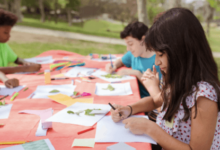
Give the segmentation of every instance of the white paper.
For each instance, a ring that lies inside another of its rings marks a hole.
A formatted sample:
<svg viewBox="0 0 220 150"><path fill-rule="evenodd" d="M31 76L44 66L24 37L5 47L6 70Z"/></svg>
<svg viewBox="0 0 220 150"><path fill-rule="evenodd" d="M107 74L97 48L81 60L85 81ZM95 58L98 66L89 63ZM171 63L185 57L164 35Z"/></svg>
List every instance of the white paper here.
<svg viewBox="0 0 220 150"><path fill-rule="evenodd" d="M42 125L41 120L40 120L37 130L35 134L37 136L46 136L47 132L48 129L43 129Z"/></svg>
<svg viewBox="0 0 220 150"><path fill-rule="evenodd" d="M87 126L91 126L93 125L101 119L106 114L101 114L93 116L86 116L84 112L80 113L80 115L79 116L75 114L68 114L67 111L71 111L75 112L82 111L88 109L98 109L109 110L110 112L111 107L108 105L101 104L97 104L81 103L78 102L60 111L45 121L47 121L56 122L72 124Z"/></svg>
<svg viewBox="0 0 220 150"><path fill-rule="evenodd" d="M52 144L49 139L44 139L47 145L50 150L55 150L54 146Z"/></svg>
<svg viewBox="0 0 220 150"><path fill-rule="evenodd" d="M87 68L76 66L75 67L69 70L65 75L65 76L70 77L84 77L89 76L98 69L94 68Z"/></svg>
<svg viewBox="0 0 220 150"><path fill-rule="evenodd" d="M95 94L101 96L117 96L128 95L133 94L132 90L131 89L130 83L128 82L124 83L119 83L115 84L105 83L96 83L96 87ZM109 86L107 85L111 85L114 89L113 91L108 90L104 90Z"/></svg>
<svg viewBox="0 0 220 150"><path fill-rule="evenodd" d="M7 104L3 106L0 106L0 119L7 119L9 117L11 108L12 108L12 104Z"/></svg>
<svg viewBox="0 0 220 150"><path fill-rule="evenodd" d="M11 96L14 92L18 92L26 86L19 86L11 89L6 87L7 86L1 85L0 86L0 95L7 95Z"/></svg>
<svg viewBox="0 0 220 150"><path fill-rule="evenodd" d="M36 98L44 98L49 99L49 97L47 96L51 95L55 95L61 93L69 96L73 95L73 93L76 87L75 85L67 84L65 85L44 85L38 86L35 92L34 91L34 96L32 97L33 99ZM49 92L53 90L57 90L60 92L55 93L51 93Z"/></svg>
<svg viewBox="0 0 220 150"><path fill-rule="evenodd" d="M135 135L133 134L129 131L130 130L125 128L125 124L122 123L122 121L117 123L113 122L111 116L104 116L97 124L95 139L95 142L145 142L149 143L156 144L156 143L152 138L147 135ZM134 117L144 117L142 116L131 116Z"/></svg>
<svg viewBox="0 0 220 150"><path fill-rule="evenodd" d="M36 57L24 59L25 61L34 63L39 64L49 64L54 62L53 58L51 57L53 56L47 56L45 57Z"/></svg>
<svg viewBox="0 0 220 150"><path fill-rule="evenodd" d="M4 148L0 149L3 150L25 150L22 145L17 145L15 146L11 146Z"/></svg>
<svg viewBox="0 0 220 150"><path fill-rule="evenodd" d="M137 150L135 148L128 145L122 142L115 144L108 147L107 146L107 150Z"/></svg>
<svg viewBox="0 0 220 150"><path fill-rule="evenodd" d="M108 73L104 71L98 70L91 75L93 75L103 80L110 82L117 82L127 80L131 80L136 78L132 76L122 76L122 78L108 78L101 76L103 75L107 75Z"/></svg>

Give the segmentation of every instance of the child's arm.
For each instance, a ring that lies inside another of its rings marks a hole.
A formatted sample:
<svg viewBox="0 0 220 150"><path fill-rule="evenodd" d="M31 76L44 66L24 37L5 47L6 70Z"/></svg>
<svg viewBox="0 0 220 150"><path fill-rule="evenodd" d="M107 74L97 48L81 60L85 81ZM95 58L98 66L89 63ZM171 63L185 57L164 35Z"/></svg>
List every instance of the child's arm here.
<svg viewBox="0 0 220 150"><path fill-rule="evenodd" d="M138 113L145 112L149 112L157 108L162 106L163 100L162 102L162 98L158 98L154 100L151 96L147 96L149 97L145 97L135 103L130 105L132 108L132 114L131 112L131 108L128 106L114 105L116 109L117 110L112 110L111 108L111 115L114 122L117 122L128 117L129 114L134 115ZM119 115L119 111L122 115L120 117Z"/></svg>
<svg viewBox="0 0 220 150"><path fill-rule="evenodd" d="M12 79L8 79L5 75L4 73L0 72L0 79L5 85L5 86L9 88L13 88L19 86L19 80L14 78Z"/></svg>
<svg viewBox="0 0 220 150"><path fill-rule="evenodd" d="M6 74L10 74L18 72L34 72L40 70L41 66L37 64L36 65L22 66L8 67L0 67L0 71Z"/></svg>
<svg viewBox="0 0 220 150"><path fill-rule="evenodd" d="M113 68L111 64L112 63L107 64L105 67L106 72L110 73L111 74L112 73L117 69L125 65L123 64L121 59L117 59L114 63L113 61Z"/></svg>
<svg viewBox="0 0 220 150"><path fill-rule="evenodd" d="M40 64L32 63L33 62L28 62L23 59L18 57L14 63L20 65L28 66L32 65L36 65L41 66Z"/></svg>
<svg viewBox="0 0 220 150"><path fill-rule="evenodd" d="M174 150L190 150L190 146L193 150L210 150L215 132L216 125L218 113L218 107L217 103L212 101L205 97L199 97L197 101L197 115L195 119L195 105L192 109L191 118L191 126L188 127L189 128L191 127L190 136L191 136L189 145L182 142L171 136L155 123L144 118L132 118L132 117L124 120L125 127L130 129L130 131L134 134L147 134L165 149ZM186 129L186 132L188 132L188 129Z"/></svg>

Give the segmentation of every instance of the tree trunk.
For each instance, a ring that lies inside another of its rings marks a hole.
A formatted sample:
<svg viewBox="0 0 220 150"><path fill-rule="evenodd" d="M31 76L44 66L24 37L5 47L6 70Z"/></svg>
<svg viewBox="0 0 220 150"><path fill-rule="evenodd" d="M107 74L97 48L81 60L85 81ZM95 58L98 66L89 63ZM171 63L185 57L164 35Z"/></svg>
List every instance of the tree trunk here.
<svg viewBox="0 0 220 150"><path fill-rule="evenodd" d="M39 2L39 6L41 17L41 21L42 23L45 22L45 16L44 7L43 0L38 0Z"/></svg>
<svg viewBox="0 0 220 150"><path fill-rule="evenodd" d="M67 18L69 26L72 26L72 22L71 9L69 8L67 8Z"/></svg>
<svg viewBox="0 0 220 150"><path fill-rule="evenodd" d="M166 10L176 7L181 7L181 0L165 0L164 6L165 10Z"/></svg>
<svg viewBox="0 0 220 150"><path fill-rule="evenodd" d="M215 9L210 6L208 2L205 7L205 16L206 26L207 24L206 29L206 33L209 37L210 33L209 31L210 27L210 22L212 21Z"/></svg>
<svg viewBox="0 0 220 150"><path fill-rule="evenodd" d="M58 5L58 0L56 0L55 3L55 22L57 25L58 19L57 11Z"/></svg>
<svg viewBox="0 0 220 150"><path fill-rule="evenodd" d="M14 9L14 12L18 18L18 22L21 22L22 20L22 14L20 9L21 7L21 0L14 0L14 5L13 3L14 7L13 5Z"/></svg>
<svg viewBox="0 0 220 150"><path fill-rule="evenodd" d="M8 6L8 2L9 1L5 0L4 1L5 10L8 11L9 10Z"/></svg>
<svg viewBox="0 0 220 150"><path fill-rule="evenodd" d="M146 25L148 25L147 8L146 10L147 5L147 1L145 0L137 0L137 4L138 16L138 21L142 22Z"/></svg>

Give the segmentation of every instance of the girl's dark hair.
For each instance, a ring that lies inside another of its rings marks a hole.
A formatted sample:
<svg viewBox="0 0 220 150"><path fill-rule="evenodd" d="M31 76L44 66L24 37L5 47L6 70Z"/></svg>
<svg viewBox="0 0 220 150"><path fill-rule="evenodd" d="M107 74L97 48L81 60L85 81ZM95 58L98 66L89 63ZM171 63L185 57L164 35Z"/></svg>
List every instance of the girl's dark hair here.
<svg viewBox="0 0 220 150"><path fill-rule="evenodd" d="M132 37L137 39L141 41L143 36L145 35L148 30L148 28L144 23L136 21L137 22L135 22L128 24L120 34L120 37L123 39L129 36L133 36Z"/></svg>
<svg viewBox="0 0 220 150"><path fill-rule="evenodd" d="M4 10L0 9L0 26L14 26L16 23L18 18L17 17L17 16L12 13L9 12Z"/></svg>
<svg viewBox="0 0 220 150"><path fill-rule="evenodd" d="M162 95L164 102L164 106L162 111L167 110L165 115L163 119L170 121L174 115L178 111L181 101L185 112L183 120L186 121L190 116L190 111L187 106L186 102L186 98L193 93L193 86L196 87L196 91L199 91L197 83L201 81L207 82L213 86L217 94L218 102L217 102L219 111L220 109L220 99L219 95L220 91L219 88L220 84L218 78L218 71L217 66L214 60L211 49L206 38L204 31L200 23L193 13L190 10L182 8L174 8L167 11L161 16L157 19L146 35L145 41L146 47L150 50L158 51L162 53L166 53L168 61L168 66L166 74L163 73L165 84L162 89ZM197 111L196 98L195 101L195 105L196 111L195 116L196 118ZM169 94L166 93L170 90Z"/></svg>

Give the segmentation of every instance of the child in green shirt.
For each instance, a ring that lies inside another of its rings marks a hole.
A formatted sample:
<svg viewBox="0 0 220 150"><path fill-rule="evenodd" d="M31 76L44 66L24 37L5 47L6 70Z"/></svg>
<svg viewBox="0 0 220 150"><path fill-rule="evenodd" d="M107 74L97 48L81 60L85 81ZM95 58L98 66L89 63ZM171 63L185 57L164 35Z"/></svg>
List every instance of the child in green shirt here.
<svg viewBox="0 0 220 150"><path fill-rule="evenodd" d="M11 29L15 24L17 21L17 17L13 14L11 13L0 9L0 73L0 80L4 82L6 84L8 80L7 78L3 73L7 74L19 72L30 72L39 71L41 67L41 65L28 62L18 57L9 46L6 42L9 40L10 36ZM14 82L12 84L10 81L10 86L8 85L6 86L12 88L18 86L19 84L19 82L14 80L18 80L17 79L13 79ZM7 67L9 62L14 62L14 63L19 65L20 66L11 67Z"/></svg>

